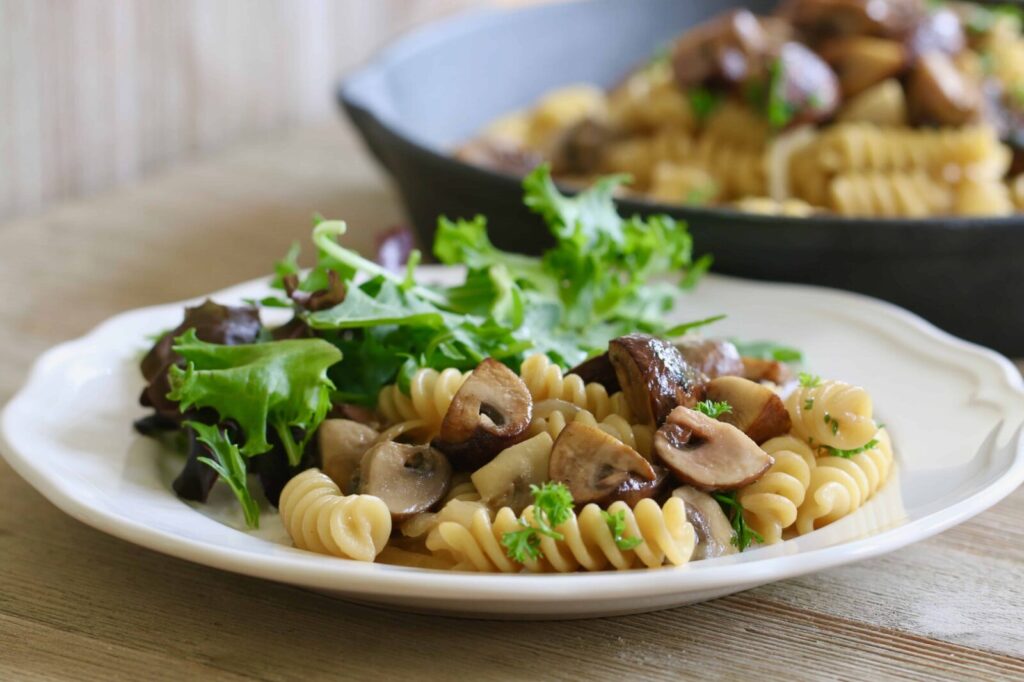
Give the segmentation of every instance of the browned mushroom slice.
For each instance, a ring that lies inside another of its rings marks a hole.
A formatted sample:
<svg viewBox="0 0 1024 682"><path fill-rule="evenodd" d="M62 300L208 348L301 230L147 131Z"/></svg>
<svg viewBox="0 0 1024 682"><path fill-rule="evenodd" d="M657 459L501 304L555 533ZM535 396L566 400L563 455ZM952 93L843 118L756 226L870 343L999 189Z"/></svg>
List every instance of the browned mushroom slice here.
<svg viewBox="0 0 1024 682"><path fill-rule="evenodd" d="M805 123L817 123L830 117L839 105L839 81L830 66L815 53L798 42L789 42L783 45L774 68L774 76L771 82L772 96L776 101L783 103L788 115L785 121L775 121L775 125L793 126Z"/></svg>
<svg viewBox="0 0 1024 682"><path fill-rule="evenodd" d="M680 405L691 407L703 399L706 377L698 370L687 363L678 349L666 341L642 334L633 334L612 340L609 345L609 358L615 370L619 383L634 414L643 422L660 424L674 407Z"/></svg>
<svg viewBox="0 0 1024 682"><path fill-rule="evenodd" d="M725 339L706 339L695 335L683 337L674 344L689 365L699 370L710 379L720 376L729 375L743 375L744 367L738 351L735 345Z"/></svg>
<svg viewBox="0 0 1024 682"><path fill-rule="evenodd" d="M834 40L822 46L819 51L820 55L834 68L839 80L842 94L847 97L857 94L878 83L901 73L907 67L907 51L903 44L895 41L865 36L853 36Z"/></svg>
<svg viewBox="0 0 1024 682"><path fill-rule="evenodd" d="M321 460L321 470L335 482L344 494L353 493L354 485L353 478L363 456L380 434L376 430L364 424L348 419L326 419L320 426L317 433Z"/></svg>
<svg viewBox="0 0 1024 682"><path fill-rule="evenodd" d="M743 365L742 375L749 380L761 382L766 381L781 385L786 383L793 378L793 372L787 364L774 360L744 356L741 358Z"/></svg>
<svg viewBox="0 0 1024 682"><path fill-rule="evenodd" d="M612 139L612 132L606 124L587 118L573 125L559 135L555 141L550 155L552 171L555 175L587 175L597 172L601 167L605 150Z"/></svg>
<svg viewBox="0 0 1024 682"><path fill-rule="evenodd" d="M488 358L475 368L454 397L442 423L439 436L432 444L449 456L453 465L458 469L475 470L492 459L501 451L522 439L525 435L531 419L532 399L528 389L520 377L499 361Z"/></svg>
<svg viewBox="0 0 1024 682"><path fill-rule="evenodd" d="M734 425L756 443L760 444L772 438L789 432L791 425L790 417L781 398L770 389L760 384L741 377L726 376L714 379L707 384L707 399L718 402L727 402L732 410L719 416L719 420Z"/></svg>
<svg viewBox="0 0 1024 682"><path fill-rule="evenodd" d="M634 450L600 429L577 422L572 422L564 428L555 442L551 451L548 474L550 479L567 485L577 505L583 505L591 502L604 503L621 486L632 477L651 482L656 479L656 474L650 463Z"/></svg>
<svg viewBox="0 0 1024 682"><path fill-rule="evenodd" d="M615 489L607 499L608 504L617 501L622 501L632 508L641 500L648 498L658 499L666 495L669 487L672 482L668 470L660 466L652 465L655 475L654 480L647 480L633 476L627 479Z"/></svg>
<svg viewBox="0 0 1024 682"><path fill-rule="evenodd" d="M483 502L494 510L510 506L517 515L527 506L533 502L530 486L542 484L548 480L549 461L553 443L550 435L544 432L504 450L491 461L472 474L471 479Z"/></svg>
<svg viewBox="0 0 1024 682"><path fill-rule="evenodd" d="M671 58L675 78L683 88L699 85L711 80L718 80L733 84L747 80L762 67L764 55L769 45L768 38L756 16L746 9L732 11L687 31L675 42Z"/></svg>
<svg viewBox="0 0 1024 682"><path fill-rule="evenodd" d="M945 125L962 125L977 118L983 105L983 98L980 86L960 72L948 56L937 51L920 56L911 70L907 87L909 107L914 118L918 122Z"/></svg>
<svg viewBox="0 0 1024 682"><path fill-rule="evenodd" d="M682 486L673 491L672 496L681 498L685 502L687 519L694 527L698 538L698 543L693 556L693 560L707 559L737 553L737 548L732 542L734 532L728 519L718 503L708 494L689 486Z"/></svg>
<svg viewBox="0 0 1024 682"><path fill-rule="evenodd" d="M442 453L427 445L403 444L387 441L373 446L364 455L360 465L357 491L361 494L373 495L383 500L391 513L394 522L401 522L416 514L429 510L445 496L451 482L452 470L448 461Z"/></svg>
<svg viewBox="0 0 1024 682"><path fill-rule="evenodd" d="M481 137L468 142L456 151L456 157L460 160L471 164L519 175L527 172L543 161L542 155L535 151L516 146L506 141L495 138Z"/></svg>
<svg viewBox="0 0 1024 682"><path fill-rule="evenodd" d="M914 29L909 41L910 50L915 55L936 51L955 56L965 49L967 43L961 20L957 13L948 7L939 7L928 14Z"/></svg>
<svg viewBox="0 0 1024 682"><path fill-rule="evenodd" d="M654 451L660 462L670 469L679 480L706 491L725 491L737 489L755 481L772 465L773 459L745 434L733 425L713 419L699 412L683 407L677 407L654 436Z"/></svg>
<svg viewBox="0 0 1024 682"><path fill-rule="evenodd" d="M586 383L597 383L603 386L610 394L621 390L618 379L607 352L591 358L571 369L569 373L577 375Z"/></svg>
<svg viewBox="0 0 1024 682"><path fill-rule="evenodd" d="M822 37L856 35L870 35L902 39L922 20L926 13L925 0L791 0L782 6L780 12L791 20L796 27L809 35Z"/></svg>

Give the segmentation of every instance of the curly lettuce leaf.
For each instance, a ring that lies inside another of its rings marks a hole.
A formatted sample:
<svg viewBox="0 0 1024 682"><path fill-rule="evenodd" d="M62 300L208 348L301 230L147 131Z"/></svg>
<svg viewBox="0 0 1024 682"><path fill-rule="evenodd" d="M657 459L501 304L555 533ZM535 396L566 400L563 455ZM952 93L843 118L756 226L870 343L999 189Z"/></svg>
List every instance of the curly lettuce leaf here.
<svg viewBox="0 0 1024 682"><path fill-rule="evenodd" d="M259 527L259 507L248 488L247 464L237 445L231 442L227 434L217 427L194 421L188 421L184 424L193 429L198 440L208 447L214 458L198 457L199 461L213 469L233 492L241 505L247 526L254 529Z"/></svg>
<svg viewBox="0 0 1024 682"><path fill-rule="evenodd" d="M240 452L248 458L271 450L267 435L268 427L273 429L284 445L292 466L300 462L302 449L324 418L330 406L330 392L334 387L327 375L327 369L342 359L342 353L338 348L323 339L299 339L231 346L206 343L197 338L194 330L190 329L175 340L174 350L187 361L186 368L172 367L169 374L171 390L167 397L179 402L182 412L192 407L211 408L217 411L221 419L235 421L246 437ZM300 428L304 435L298 444L293 437L292 428Z"/></svg>

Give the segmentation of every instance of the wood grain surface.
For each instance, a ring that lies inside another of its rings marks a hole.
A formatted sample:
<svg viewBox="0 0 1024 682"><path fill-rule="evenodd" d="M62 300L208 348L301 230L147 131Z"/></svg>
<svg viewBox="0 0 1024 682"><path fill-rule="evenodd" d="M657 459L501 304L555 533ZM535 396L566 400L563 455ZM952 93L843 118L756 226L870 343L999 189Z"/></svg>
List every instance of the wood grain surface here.
<svg viewBox="0 0 1024 682"><path fill-rule="evenodd" d="M0 679L384 679L682 679L1024 679L1024 491L1020 490L990 511L935 538L871 561L772 585L700 605L638 616L559 623L487 622L411 615L348 603L291 587L226 573L157 554L101 534L61 514L0 461ZM80 334L116 311L193 296L262 274L291 241L307 236L312 212L348 218L357 247L372 247L373 231L401 220L398 206L383 179L341 123L300 130L159 175L139 185L0 226L0 402L19 386L32 359L48 345Z"/></svg>
<svg viewBox="0 0 1024 682"><path fill-rule="evenodd" d="M59 0L0 0L0 218L33 213L59 199L86 195L154 172L184 158L204 154L232 143L303 124L330 119L335 109L334 93L338 77L400 31L453 11L481 4L481 0Z"/></svg>

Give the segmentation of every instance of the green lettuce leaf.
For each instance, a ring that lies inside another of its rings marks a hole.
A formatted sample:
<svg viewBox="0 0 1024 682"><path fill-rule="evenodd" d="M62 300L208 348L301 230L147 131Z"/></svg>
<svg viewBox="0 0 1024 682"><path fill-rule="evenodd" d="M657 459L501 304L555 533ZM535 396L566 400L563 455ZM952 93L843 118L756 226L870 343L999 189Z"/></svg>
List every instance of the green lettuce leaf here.
<svg viewBox="0 0 1024 682"><path fill-rule="evenodd" d="M167 397L179 402L182 412L194 406L214 408L223 420L234 420L246 436L240 453L248 457L268 452L272 448L267 438L267 427L273 428L285 447L292 466L299 464L303 447L323 420L330 406L330 391L334 386L327 376L327 369L342 359L341 350L323 339L301 339L228 346L202 342L191 329L175 339L174 350L187 361L186 368L172 367L169 373L171 390ZM291 428L301 429L303 436L298 444L293 437Z"/></svg>

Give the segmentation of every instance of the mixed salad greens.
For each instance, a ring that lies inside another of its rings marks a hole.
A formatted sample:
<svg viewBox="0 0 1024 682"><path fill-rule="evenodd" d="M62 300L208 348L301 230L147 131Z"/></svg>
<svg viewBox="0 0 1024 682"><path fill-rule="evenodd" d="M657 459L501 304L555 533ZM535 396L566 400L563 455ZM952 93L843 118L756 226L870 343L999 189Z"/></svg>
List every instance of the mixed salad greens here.
<svg viewBox="0 0 1024 682"><path fill-rule="evenodd" d="M486 218L440 220L432 251L440 263L466 266L464 281L451 287L417 281L415 273L422 254L413 250L404 273L392 271L340 244L345 222L319 219L311 234L317 260L308 272L300 269L296 244L276 266L271 285L281 293L253 302L251 307L225 307L210 302L188 310L181 326L163 335L143 362L143 374L149 383L141 401L156 412L136 425L142 432L185 432L189 439L189 459L174 488L187 499L204 499L219 475L237 496L250 526L258 526L258 506L249 490L248 473L257 473L272 504L292 474L311 464L310 441L327 414L374 407L381 387L395 382L407 392L410 377L420 368L469 370L490 356L516 370L527 353L543 352L565 369L605 350L610 339L637 331L667 337L716 321L720 316L672 326L665 321L679 290L691 287L710 266L710 257L694 258L691 238L685 224L663 215L646 218L618 216L612 196L625 177L608 177L572 198L559 193L545 165L526 176L524 201L550 228L555 245L538 258L500 251L488 240ZM291 307L293 319L275 330L264 329L259 322L259 307Z"/></svg>

